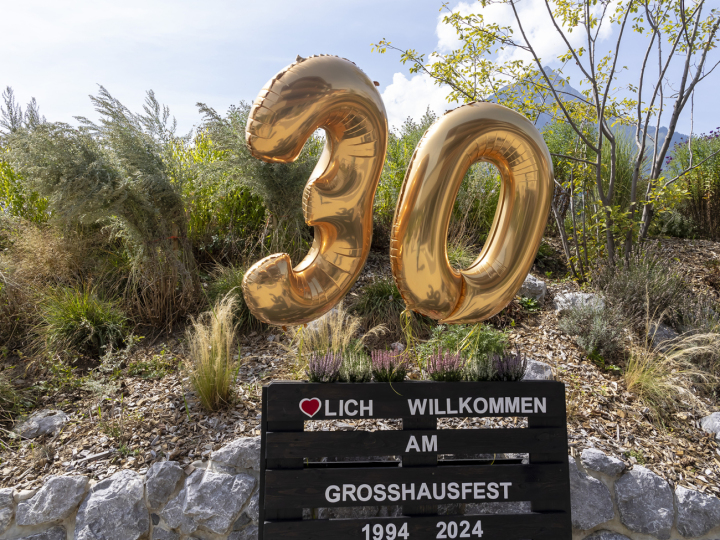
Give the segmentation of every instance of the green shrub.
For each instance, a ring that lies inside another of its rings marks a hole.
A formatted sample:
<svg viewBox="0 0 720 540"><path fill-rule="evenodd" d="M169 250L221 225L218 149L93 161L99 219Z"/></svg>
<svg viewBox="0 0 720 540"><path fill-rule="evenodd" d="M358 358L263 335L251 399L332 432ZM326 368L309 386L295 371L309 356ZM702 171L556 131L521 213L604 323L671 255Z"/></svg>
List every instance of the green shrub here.
<svg viewBox="0 0 720 540"><path fill-rule="evenodd" d="M401 336L400 315L405 309L405 303L392 277L382 277L364 286L359 292L359 295L352 305L350 310L360 317L363 327L368 329L383 324L395 340Z"/></svg>
<svg viewBox="0 0 720 540"><path fill-rule="evenodd" d="M594 286L604 297L610 306L616 307L635 329L643 329L647 320L659 319L671 322L676 320L687 293L686 279L676 269L666 256L662 255L654 248L632 255L627 266L620 261L614 267L606 261L599 260L593 270L592 278Z"/></svg>
<svg viewBox="0 0 720 540"><path fill-rule="evenodd" d="M59 352L69 349L94 357L100 357L109 346L115 348L121 345L128 329L128 321L117 301L101 298L89 287L79 290L61 286L51 289L45 294L40 306L40 323L36 331L49 351Z"/></svg>
<svg viewBox="0 0 720 540"><path fill-rule="evenodd" d="M242 290L242 282L246 270L244 267L228 266L217 266L213 274L213 279L208 288L208 297L211 303L214 304L230 293L235 299L234 308L235 321L240 329L251 330L261 330L267 326L253 316L246 304Z"/></svg>
<svg viewBox="0 0 720 540"><path fill-rule="evenodd" d="M367 355L359 352L350 352L344 354L342 363L340 369L340 380L343 382L369 382L372 378L372 367L370 359Z"/></svg>
<svg viewBox="0 0 720 540"><path fill-rule="evenodd" d="M684 216L692 221L694 230L702 236L720 240L720 154L712 155L720 149L720 129L698 137L693 137L691 142L692 156L692 165L698 165L678 180L678 184L688 192L688 198L678 206L678 211ZM691 163L691 158L687 143L675 145L667 165L669 179L674 177L690 167Z"/></svg>
<svg viewBox="0 0 720 540"><path fill-rule="evenodd" d="M463 236L449 242L447 250L448 259L451 266L455 269L466 269L473 263L479 252L471 243L467 236Z"/></svg>
<svg viewBox="0 0 720 540"><path fill-rule="evenodd" d="M464 358L470 359L487 355L493 353L502 353L507 346L507 336L502 332L485 325L479 323L475 325L438 325L433 329L429 340L419 346L421 356L428 357L441 348L445 351L460 352Z"/></svg>
<svg viewBox="0 0 720 540"><path fill-rule="evenodd" d="M207 410L214 411L230 404L233 396L232 387L235 362L233 358L236 352L235 345L235 336L236 326L233 322L235 297L226 296L215 304L213 309L200 315L197 319L193 319L186 333L190 351L190 362L185 365L191 383L202 404Z"/></svg>
<svg viewBox="0 0 720 540"><path fill-rule="evenodd" d="M574 306L567 310L559 320L558 325L561 330L567 334L575 337L576 343L590 355L599 355L603 357L609 357L621 350L623 343L623 330L625 323L619 309L605 306L597 302L586 302Z"/></svg>

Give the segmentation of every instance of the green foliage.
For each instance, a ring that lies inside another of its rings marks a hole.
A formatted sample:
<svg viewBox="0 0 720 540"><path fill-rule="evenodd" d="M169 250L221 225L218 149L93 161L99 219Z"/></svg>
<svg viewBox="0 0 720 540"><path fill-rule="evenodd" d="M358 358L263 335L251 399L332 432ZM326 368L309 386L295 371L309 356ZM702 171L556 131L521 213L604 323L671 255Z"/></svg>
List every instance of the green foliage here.
<svg viewBox="0 0 720 540"><path fill-rule="evenodd" d="M35 223L42 223L48 220L49 215L47 211L49 203L47 199L39 196L37 192L26 190L27 182L14 171L12 167L7 161L0 159L0 211Z"/></svg>
<svg viewBox="0 0 720 540"><path fill-rule="evenodd" d="M203 117L202 130L210 141L218 159L203 162L198 170L198 183L212 185L231 185L233 189L244 188L255 197L261 199L267 212L269 231L264 240L264 249L271 253L281 251L288 253L293 261L297 261L306 254L312 240L310 229L305 223L303 214L302 195L306 184L324 147L324 141L321 137L311 136L297 160L292 163L267 163L252 157L245 143L245 128L250 107L245 102L236 107L231 107L225 117L203 104L198 104Z"/></svg>
<svg viewBox="0 0 720 540"><path fill-rule="evenodd" d="M347 352L343 354L343 360L340 369L340 380L343 382L369 382L372 378L372 367L370 359L367 355L361 352Z"/></svg>
<svg viewBox="0 0 720 540"><path fill-rule="evenodd" d="M80 117L82 128L76 128L60 123L42 123L30 129L20 129L7 136L13 165L28 181L31 189L48 198L50 210L54 219L68 226L79 224L109 226L131 255L134 273L126 291L129 302L141 319L160 325L171 324L194 306L198 287L194 258L185 238L187 228L182 197L171 178L177 179L181 172L172 159L171 144L176 138L167 108L160 107L152 92L148 92L144 114L133 114L101 86L99 96L90 98L101 118L98 125Z"/></svg>
<svg viewBox="0 0 720 540"><path fill-rule="evenodd" d="M518 302L523 309L528 312L536 312L540 310L540 306L538 301L532 298L524 297L520 297Z"/></svg>
<svg viewBox="0 0 720 540"><path fill-rule="evenodd" d="M689 148L687 143L677 144L667 162L668 176L674 177L691 167L695 167L677 181L687 190L688 196L687 201L680 205L680 211L683 216L691 220L695 229L699 235L717 240L720 239L720 127L708 134L692 138Z"/></svg>
<svg viewBox="0 0 720 540"><path fill-rule="evenodd" d="M460 352L464 358L469 359L486 356L490 354L503 352L507 346L507 337L504 332L496 330L489 326L480 323L473 325L438 325L433 329L429 340L419 346L421 354L427 358L440 348L445 351Z"/></svg>
<svg viewBox="0 0 720 540"><path fill-rule="evenodd" d="M569 335L575 336L576 343L592 357L611 357L621 350L623 345L623 330L626 324L619 309L606 306L598 302L591 301L573 306L565 312L558 322L559 329Z"/></svg>
<svg viewBox="0 0 720 540"><path fill-rule="evenodd" d="M261 198L255 195L242 183L236 181L231 175L215 174L204 174L205 170L219 166L217 162L222 162L227 153L217 150L207 132L200 132L191 143L177 138L172 145L172 156L182 173L172 180L182 192L188 226L188 238L199 253L209 255L216 259L246 257L250 255L252 247L261 240L266 218L266 212Z"/></svg>
<svg viewBox="0 0 720 540"><path fill-rule="evenodd" d="M128 375L137 376L146 379L162 379L166 374L175 370L176 366L172 356L163 351L162 353L153 355L151 359L147 360L139 360L132 362L128 365Z"/></svg>
<svg viewBox="0 0 720 540"><path fill-rule="evenodd" d="M89 287L79 290L60 286L47 291L40 305L40 322L37 331L45 346L51 351L60 352L70 349L97 358L101 356L109 346L115 348L121 344L128 330L128 322L117 301L101 298Z"/></svg>
<svg viewBox="0 0 720 540"><path fill-rule="evenodd" d="M222 298L229 294L235 299L234 308L234 312L235 320L239 328L249 330L262 330L266 325L253 316L247 306L242 291L242 282L245 272L245 268L233 266L218 266L213 273L213 279L208 289L208 298L212 305Z"/></svg>
<svg viewBox="0 0 720 540"><path fill-rule="evenodd" d="M383 323L393 337L400 337L400 315L405 309L405 303L392 277L381 277L362 287L358 292L359 297L352 303L351 311L360 317L364 328L370 329Z"/></svg>
<svg viewBox="0 0 720 540"><path fill-rule="evenodd" d="M631 255L627 265L612 266L600 260L593 270L593 285L602 294L609 305L619 309L626 320L636 329L644 328L646 321L658 319L671 322L676 321L688 291L685 277L681 275L669 259L654 248Z"/></svg>

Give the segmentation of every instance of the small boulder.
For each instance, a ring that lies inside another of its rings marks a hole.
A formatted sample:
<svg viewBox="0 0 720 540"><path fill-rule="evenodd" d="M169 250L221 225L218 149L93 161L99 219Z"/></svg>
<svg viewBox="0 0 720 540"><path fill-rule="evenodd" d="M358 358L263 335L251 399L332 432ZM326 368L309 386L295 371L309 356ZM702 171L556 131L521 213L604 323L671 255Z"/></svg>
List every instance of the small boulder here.
<svg viewBox="0 0 720 540"><path fill-rule="evenodd" d="M65 528L61 526L56 526L42 532L19 538L18 540L66 540L67 537Z"/></svg>
<svg viewBox="0 0 720 540"><path fill-rule="evenodd" d="M648 333L648 336L654 348L661 350L665 350L671 346L671 341L676 339L679 335L674 329L662 323L651 323Z"/></svg>
<svg viewBox="0 0 720 540"><path fill-rule="evenodd" d="M717 497L678 486L675 491L675 495L677 507L677 517L676 526L681 535L686 538L703 536L712 529L720 525L720 501Z"/></svg>
<svg viewBox="0 0 720 540"><path fill-rule="evenodd" d="M121 470L111 477L96 484L81 505L76 518L75 540L113 540L121 538L125 540L136 540L144 537L148 534L150 527L149 514L144 502L144 485L143 478L134 471L126 470Z"/></svg>
<svg viewBox="0 0 720 540"><path fill-rule="evenodd" d="M674 518L674 503L672 490L665 480L643 467L635 466L632 470L624 474L615 484L616 501L619 509L621 522L632 531L655 536L661 540L669 540Z"/></svg>
<svg viewBox="0 0 720 540"><path fill-rule="evenodd" d="M178 483L184 475L183 470L177 462L171 461L155 462L147 472L146 477L147 500L151 509L156 509L169 500L170 497L175 490Z"/></svg>
<svg viewBox="0 0 720 540"><path fill-rule="evenodd" d="M14 492L13 488L2 488L0 491L0 534L4 533L11 523L14 511Z"/></svg>
<svg viewBox="0 0 720 540"><path fill-rule="evenodd" d="M394 354L399 354L405 351L405 345L399 342L395 342L390 345L390 347Z"/></svg>
<svg viewBox="0 0 720 540"><path fill-rule="evenodd" d="M43 409L34 413L24 422L19 426L18 430L23 438L30 439L38 437L45 434L54 433L61 429L70 419L68 415L62 411L56 410Z"/></svg>
<svg viewBox="0 0 720 540"><path fill-rule="evenodd" d="M258 522L259 516L259 493L254 493L256 494L252 497L245 510L245 514L254 522Z"/></svg>
<svg viewBox="0 0 720 540"><path fill-rule="evenodd" d="M568 293L561 293L555 296L554 303L554 307L557 315L560 316L573 307L588 304L594 304L600 307L604 307L604 301L596 295L591 293L570 292Z"/></svg>
<svg viewBox="0 0 720 540"><path fill-rule="evenodd" d="M180 534L157 527L154 527L152 535L152 540L180 540Z"/></svg>
<svg viewBox="0 0 720 540"><path fill-rule="evenodd" d="M547 291L547 287L545 282L529 274L527 275L518 293L521 296L534 299L543 304Z"/></svg>
<svg viewBox="0 0 720 540"><path fill-rule="evenodd" d="M242 530L236 531L229 535L228 540L257 540L258 534L258 525L250 525Z"/></svg>
<svg viewBox="0 0 720 540"><path fill-rule="evenodd" d="M211 454L211 460L214 462L237 468L246 469L260 470L260 436L257 437L246 437L236 439Z"/></svg>
<svg viewBox="0 0 720 540"><path fill-rule="evenodd" d="M553 371L550 365L543 362L537 361L532 359L528 359L526 372L522 380L553 380L554 378Z"/></svg>
<svg viewBox="0 0 720 540"><path fill-rule="evenodd" d="M30 499L19 503L17 511L16 521L19 526L30 526L62 520L69 516L82 501L87 490L89 482L88 478L83 476L51 476L46 481L42 488Z"/></svg>
<svg viewBox="0 0 720 540"><path fill-rule="evenodd" d="M571 512L572 525L575 529L587 530L612 519L615 515L612 498L608 489L601 481L588 475L579 469L574 458L568 455L570 472Z"/></svg>
<svg viewBox="0 0 720 540"><path fill-rule="evenodd" d="M614 457L608 456L602 452L594 448L586 448L581 455L581 459L583 466L587 469L605 474L612 477L617 477L626 469L625 464L620 460Z"/></svg>
<svg viewBox="0 0 720 540"><path fill-rule="evenodd" d="M621 534L614 532L606 530L602 530L594 533L587 537L583 540L632 540L629 538Z"/></svg>
<svg viewBox="0 0 720 540"><path fill-rule="evenodd" d="M716 439L720 440L720 412L716 412L705 417L700 420L700 424L703 430L709 433L716 435Z"/></svg>

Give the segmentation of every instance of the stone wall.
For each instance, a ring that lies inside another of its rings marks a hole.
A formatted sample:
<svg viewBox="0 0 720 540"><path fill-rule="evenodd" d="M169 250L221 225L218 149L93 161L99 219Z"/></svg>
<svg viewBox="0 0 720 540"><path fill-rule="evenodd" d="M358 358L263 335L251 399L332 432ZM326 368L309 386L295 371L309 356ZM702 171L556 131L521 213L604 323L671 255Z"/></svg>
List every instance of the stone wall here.
<svg viewBox="0 0 720 540"><path fill-rule="evenodd" d="M10 488L0 489L0 540L151 540L253 540L257 538L260 441L258 437L238 439L212 453L210 461L183 467L173 461L154 463L144 476L129 470L121 470L109 478L93 484L84 476L51 476L38 491L17 492ZM579 460L570 457L573 540L665 540L685 538L720 540L720 499L680 487L673 491L668 483L642 466L626 472L623 463L596 450L585 450ZM486 503L482 504L450 505L440 510L456 513L523 513L529 511L529 503ZM366 508L359 509L318 509L316 517L365 517L397 514L398 507Z"/></svg>

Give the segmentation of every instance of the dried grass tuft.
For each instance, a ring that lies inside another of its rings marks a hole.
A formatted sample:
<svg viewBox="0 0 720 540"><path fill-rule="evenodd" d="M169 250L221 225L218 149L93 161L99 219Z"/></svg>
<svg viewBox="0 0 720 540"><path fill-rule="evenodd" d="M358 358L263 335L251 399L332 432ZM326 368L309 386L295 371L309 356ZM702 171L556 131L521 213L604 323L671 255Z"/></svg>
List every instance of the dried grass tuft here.
<svg viewBox="0 0 720 540"><path fill-rule="evenodd" d="M190 351L190 361L185 365L190 381L202 404L207 410L214 411L231 404L233 395L232 386L235 363L233 359L235 352L235 334L237 326L234 322L235 297L227 295L217 302L213 309L200 315L197 319L192 319L187 335Z"/></svg>

